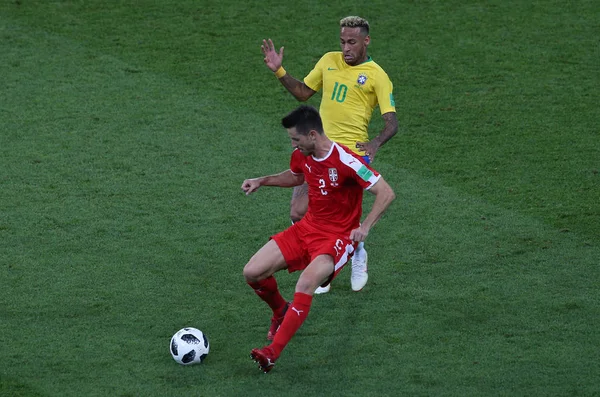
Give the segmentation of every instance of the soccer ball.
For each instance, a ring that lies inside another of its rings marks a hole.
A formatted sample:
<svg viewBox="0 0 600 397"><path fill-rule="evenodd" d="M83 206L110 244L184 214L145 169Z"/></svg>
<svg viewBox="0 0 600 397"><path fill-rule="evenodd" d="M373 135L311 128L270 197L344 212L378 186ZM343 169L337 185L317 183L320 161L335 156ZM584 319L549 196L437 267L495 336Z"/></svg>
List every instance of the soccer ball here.
<svg viewBox="0 0 600 397"><path fill-rule="evenodd" d="M209 352L209 342L205 334L201 331L195 328L187 327L176 332L171 339L170 347L170 351L174 360L181 365L186 365L199 364L205 359Z"/></svg>

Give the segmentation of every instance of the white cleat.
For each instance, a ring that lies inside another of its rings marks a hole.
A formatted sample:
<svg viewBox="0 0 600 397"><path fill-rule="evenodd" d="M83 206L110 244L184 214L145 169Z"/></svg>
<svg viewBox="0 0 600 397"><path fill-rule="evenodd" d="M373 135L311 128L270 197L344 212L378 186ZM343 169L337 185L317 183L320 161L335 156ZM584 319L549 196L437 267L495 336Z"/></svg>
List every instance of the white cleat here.
<svg viewBox="0 0 600 397"><path fill-rule="evenodd" d="M356 251L352 258L351 286L353 291L357 292L363 289L367 283L368 279L367 264L368 258L367 251L363 248Z"/></svg>
<svg viewBox="0 0 600 397"><path fill-rule="evenodd" d="M315 294L324 294L329 292L331 287L331 284L329 284L325 287L319 287L315 290Z"/></svg>

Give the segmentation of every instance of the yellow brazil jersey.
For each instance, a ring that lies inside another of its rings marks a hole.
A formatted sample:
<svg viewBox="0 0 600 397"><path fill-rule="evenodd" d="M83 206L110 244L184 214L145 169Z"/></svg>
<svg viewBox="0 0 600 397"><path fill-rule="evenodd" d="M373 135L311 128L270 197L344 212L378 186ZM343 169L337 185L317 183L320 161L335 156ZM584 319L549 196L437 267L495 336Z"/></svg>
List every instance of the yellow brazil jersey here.
<svg viewBox="0 0 600 397"><path fill-rule="evenodd" d="M304 79L304 83L310 88L315 91L323 90L320 108L320 112L323 122L325 132L330 139L348 147L359 155L364 155L364 152L359 152L355 146L356 142L368 142L368 126L374 109L378 104L382 114L395 111L395 105L393 97L393 86L388 76L382 68L370 58L360 65L350 66L344 60L341 52L329 52L320 59L313 69Z"/></svg>

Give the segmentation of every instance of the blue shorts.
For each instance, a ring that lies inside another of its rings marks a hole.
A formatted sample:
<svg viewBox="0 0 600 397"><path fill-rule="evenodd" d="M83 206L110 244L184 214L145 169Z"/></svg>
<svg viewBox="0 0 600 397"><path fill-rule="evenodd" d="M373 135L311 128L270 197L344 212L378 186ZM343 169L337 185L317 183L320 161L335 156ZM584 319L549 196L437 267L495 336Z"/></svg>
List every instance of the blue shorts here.
<svg viewBox="0 0 600 397"><path fill-rule="evenodd" d="M366 163L367 164L369 165L370 164L370 160L369 156L362 156L363 159Z"/></svg>

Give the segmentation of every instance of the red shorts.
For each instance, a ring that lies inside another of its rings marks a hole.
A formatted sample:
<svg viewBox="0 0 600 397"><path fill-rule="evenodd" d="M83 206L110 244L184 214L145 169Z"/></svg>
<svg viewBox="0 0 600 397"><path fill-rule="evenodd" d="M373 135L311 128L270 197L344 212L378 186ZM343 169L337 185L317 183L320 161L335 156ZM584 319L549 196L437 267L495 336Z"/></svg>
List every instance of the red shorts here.
<svg viewBox="0 0 600 397"><path fill-rule="evenodd" d="M271 237L277 244L283 255L288 267L288 272L293 272L303 270L318 256L324 254L330 255L333 259L334 263L334 272L323 286L329 284L337 275L353 254L357 244L349 239L349 233L343 235L332 233L312 227L301 220L297 222L287 229Z"/></svg>

